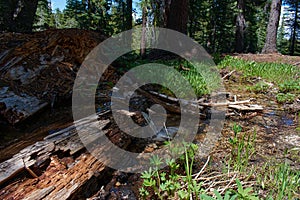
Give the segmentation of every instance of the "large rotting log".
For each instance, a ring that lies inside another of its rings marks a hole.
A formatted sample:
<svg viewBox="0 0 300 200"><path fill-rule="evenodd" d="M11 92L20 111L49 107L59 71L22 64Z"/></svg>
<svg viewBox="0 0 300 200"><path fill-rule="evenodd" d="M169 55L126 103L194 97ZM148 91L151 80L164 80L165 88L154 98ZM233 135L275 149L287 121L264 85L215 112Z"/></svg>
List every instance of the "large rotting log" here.
<svg viewBox="0 0 300 200"><path fill-rule="evenodd" d="M66 29L64 30L49 30L32 34L27 34L5 33L0 34L0 77L2 84L10 88L11 91L18 96L22 95L26 98L28 96L35 98L43 102L46 102L52 106L57 103L61 102L65 102L66 99L70 99L76 74L83 61L90 51L94 48L101 42L107 38L97 32L84 30L72 29ZM7 121L13 124L26 119L29 115L19 116L15 113L13 120L7 119L7 115L0 113ZM24 107L29 106L34 103L29 98L28 103L23 103ZM0 102L9 101L2 98ZM36 105L36 110L41 110ZM21 111L17 110L16 113L22 113Z"/></svg>
<svg viewBox="0 0 300 200"><path fill-rule="evenodd" d="M19 94L15 94L15 92L11 91L10 91L8 87L2 87L4 88L0 88L0 113L9 123L14 124L15 124L33 115L38 111L42 109L48 105L48 103L37 98L26 94L24 93Z"/></svg>
<svg viewBox="0 0 300 200"><path fill-rule="evenodd" d="M105 185L106 178L112 171L107 168L89 153L87 152L78 135L74 125L69 127L47 137L42 141L36 143L22 150L12 158L0 164L0 195L0 199L72 199L85 198L97 191L101 186ZM104 131L105 135L122 148L126 148L130 142L125 142L120 139L121 133L108 127L110 120L97 120L83 119L76 123L77 128L88 126L92 124L93 127L97 126L100 130L106 127ZM19 181L15 179L25 173L29 174L21 180L23 181Z"/></svg>

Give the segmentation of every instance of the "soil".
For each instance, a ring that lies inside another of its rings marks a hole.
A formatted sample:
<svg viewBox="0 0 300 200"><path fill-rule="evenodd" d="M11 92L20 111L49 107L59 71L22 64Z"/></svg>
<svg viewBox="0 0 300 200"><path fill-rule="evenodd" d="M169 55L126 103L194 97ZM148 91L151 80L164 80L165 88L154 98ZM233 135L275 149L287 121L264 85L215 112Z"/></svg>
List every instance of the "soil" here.
<svg viewBox="0 0 300 200"><path fill-rule="evenodd" d="M300 66L300 57L298 56L294 56L284 55L277 53L279 54L231 54L231 56L239 58L241 58L248 61L263 62L282 63L283 63Z"/></svg>

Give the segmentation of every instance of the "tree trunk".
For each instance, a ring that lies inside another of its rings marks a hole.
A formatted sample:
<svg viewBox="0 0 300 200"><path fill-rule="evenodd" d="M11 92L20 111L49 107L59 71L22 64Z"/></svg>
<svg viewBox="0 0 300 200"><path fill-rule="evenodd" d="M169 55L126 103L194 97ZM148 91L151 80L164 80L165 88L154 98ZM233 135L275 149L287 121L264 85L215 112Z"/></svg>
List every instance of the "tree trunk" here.
<svg viewBox="0 0 300 200"><path fill-rule="evenodd" d="M144 5L142 11L142 31L141 36L140 51L140 55L143 59L145 57L146 49L146 32L147 16L147 9Z"/></svg>
<svg viewBox="0 0 300 200"><path fill-rule="evenodd" d="M267 30L266 40L262 53L276 53L278 52L276 47L277 35L277 31L279 23L280 14L281 8L281 4L282 4L281 0L272 0L271 8L268 25Z"/></svg>
<svg viewBox="0 0 300 200"><path fill-rule="evenodd" d="M8 1L2 0L0 2L1 11L0 18L1 19L0 26L0 31L22 32L31 32L32 30L33 25L37 7L38 3L38 0L12 0Z"/></svg>
<svg viewBox="0 0 300 200"><path fill-rule="evenodd" d="M166 24L166 28L172 29L173 30L178 31L182 33L187 34L188 13L188 10L189 0L172 0L170 4L170 8L168 11L168 5L169 1L167 0L166 8L165 15L166 13L166 20L165 18Z"/></svg>
<svg viewBox="0 0 300 200"><path fill-rule="evenodd" d="M237 0L237 7L239 11L237 12L239 12L236 19L236 42L235 51L238 53L242 53L244 50L244 35L246 27L246 22L244 14L245 12L245 4L244 0Z"/></svg>
<svg viewBox="0 0 300 200"><path fill-rule="evenodd" d="M291 41L290 51L290 55L293 56L295 51L295 46L297 34L298 13L298 1L296 1L295 4L295 14L293 24L292 36Z"/></svg>
<svg viewBox="0 0 300 200"><path fill-rule="evenodd" d="M126 0L126 23L125 28L128 30L132 29L132 20L133 22L132 13L132 0Z"/></svg>

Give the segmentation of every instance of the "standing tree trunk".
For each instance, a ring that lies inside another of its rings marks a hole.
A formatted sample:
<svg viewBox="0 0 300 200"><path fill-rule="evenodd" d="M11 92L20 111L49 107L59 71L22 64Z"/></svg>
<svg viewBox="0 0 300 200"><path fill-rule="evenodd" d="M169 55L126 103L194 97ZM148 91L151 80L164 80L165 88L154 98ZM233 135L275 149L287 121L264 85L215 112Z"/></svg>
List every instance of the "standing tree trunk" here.
<svg viewBox="0 0 300 200"><path fill-rule="evenodd" d="M237 4L238 12L239 12L236 19L236 40L235 51L238 53L242 53L244 50L244 38L246 26L246 22L244 14L245 12L245 1L243 0L237 0Z"/></svg>
<svg viewBox="0 0 300 200"><path fill-rule="evenodd" d="M281 0L272 0L271 8L268 25L267 30L266 40L262 53L276 53L278 52L276 47L277 35L277 31L279 23L280 14L281 8L281 4L282 4Z"/></svg>
<svg viewBox="0 0 300 200"><path fill-rule="evenodd" d="M297 23L298 19L298 1L295 1L295 14L293 24L292 34L291 41L290 51L290 55L293 56L295 51L295 46L297 34L298 22Z"/></svg>
<svg viewBox="0 0 300 200"><path fill-rule="evenodd" d="M38 3L38 0L0 0L0 31L22 32L31 32L32 30L33 25Z"/></svg>
<svg viewBox="0 0 300 200"><path fill-rule="evenodd" d="M142 31L141 36L140 51L140 55L143 59L145 57L146 51L146 33L147 17L147 9L145 4L142 9Z"/></svg>
<svg viewBox="0 0 300 200"><path fill-rule="evenodd" d="M189 0L171 0L171 2L170 4L170 0L166 0L165 7L166 5L165 12L165 18L164 20L167 28L177 31L181 32L182 33L187 34L188 13L188 10Z"/></svg>
<svg viewBox="0 0 300 200"><path fill-rule="evenodd" d="M126 0L126 20L125 24L126 22L125 28L128 30L132 29L132 20L133 22L132 13L132 0Z"/></svg>

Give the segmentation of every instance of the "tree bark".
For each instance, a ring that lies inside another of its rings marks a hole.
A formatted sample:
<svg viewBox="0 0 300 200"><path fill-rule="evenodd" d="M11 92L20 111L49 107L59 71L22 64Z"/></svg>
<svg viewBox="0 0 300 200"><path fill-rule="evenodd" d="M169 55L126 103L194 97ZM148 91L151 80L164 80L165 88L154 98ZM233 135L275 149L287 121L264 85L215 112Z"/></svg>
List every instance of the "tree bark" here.
<svg viewBox="0 0 300 200"><path fill-rule="evenodd" d="M243 0L237 0L237 7L239 11L239 12L236 19L236 40L235 51L238 53L242 53L244 50L244 35L246 27L246 22L244 14L245 12L245 1Z"/></svg>
<svg viewBox="0 0 300 200"><path fill-rule="evenodd" d="M262 53L276 53L278 52L276 47L277 37L277 31L279 23L280 14L281 10L281 4L282 4L281 0L272 0L271 9L267 30L266 40Z"/></svg>
<svg viewBox="0 0 300 200"><path fill-rule="evenodd" d="M146 49L146 33L147 17L147 9L144 5L142 11L142 31L141 36L140 51L140 55L143 59L145 57Z"/></svg>
<svg viewBox="0 0 300 200"><path fill-rule="evenodd" d="M182 33L187 34L188 13L188 10L189 0L172 0L170 4L170 8L168 11L168 5L169 1L167 0L167 2L165 6L167 6L165 11L166 17L165 22L166 20L166 28L172 29L173 30L178 31Z"/></svg>
<svg viewBox="0 0 300 200"><path fill-rule="evenodd" d="M33 25L37 7L38 3L38 0L12 0L8 1L2 0L0 2L1 9L0 20L1 18L0 27L0 31L21 32L31 32L32 30Z"/></svg>
<svg viewBox="0 0 300 200"><path fill-rule="evenodd" d="M126 26L125 26L127 30L133 29L132 28L132 20L133 22L132 13L132 0L126 0Z"/></svg>
<svg viewBox="0 0 300 200"><path fill-rule="evenodd" d="M187 34L188 13L188 8L189 0L182 0L180 1L176 0L172 0L170 7L170 12L169 19L167 22L167 28L175 30L185 34Z"/></svg>
<svg viewBox="0 0 300 200"><path fill-rule="evenodd" d="M290 51L290 55L293 56L295 51L295 47L297 31L298 12L298 1L296 1L295 4L295 14L293 24L292 36L291 41Z"/></svg>

